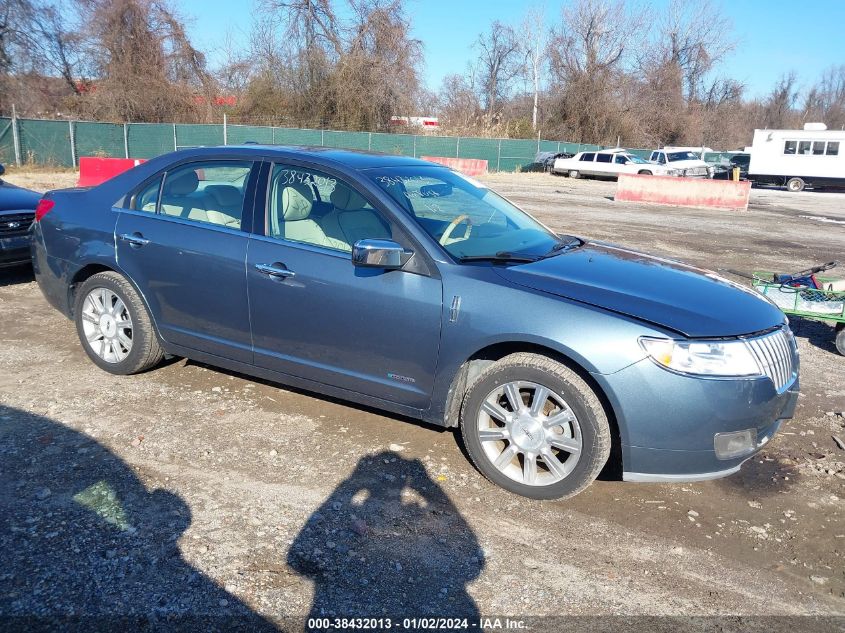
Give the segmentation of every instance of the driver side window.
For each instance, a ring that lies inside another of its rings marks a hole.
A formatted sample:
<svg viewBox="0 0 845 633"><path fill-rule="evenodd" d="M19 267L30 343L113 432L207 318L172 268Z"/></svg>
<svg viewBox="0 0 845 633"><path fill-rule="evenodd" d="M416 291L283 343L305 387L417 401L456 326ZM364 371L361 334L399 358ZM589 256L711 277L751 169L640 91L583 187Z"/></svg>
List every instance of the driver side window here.
<svg viewBox="0 0 845 633"><path fill-rule="evenodd" d="M350 253L356 241L364 239L395 239L390 223L356 190L333 176L314 170L302 167L276 164L273 169L270 181L267 217L267 236Z"/></svg>

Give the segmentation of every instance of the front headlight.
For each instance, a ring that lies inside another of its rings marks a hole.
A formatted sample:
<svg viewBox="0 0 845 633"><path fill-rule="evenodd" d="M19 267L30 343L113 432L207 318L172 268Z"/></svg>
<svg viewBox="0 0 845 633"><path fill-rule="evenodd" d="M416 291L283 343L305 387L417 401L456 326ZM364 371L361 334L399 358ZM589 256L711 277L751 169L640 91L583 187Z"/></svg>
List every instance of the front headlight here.
<svg viewBox="0 0 845 633"><path fill-rule="evenodd" d="M744 341L711 341L701 340L682 341L660 338L640 337L640 344L649 356L658 364L668 369L687 374L718 377L741 377L762 375L762 372L753 354Z"/></svg>

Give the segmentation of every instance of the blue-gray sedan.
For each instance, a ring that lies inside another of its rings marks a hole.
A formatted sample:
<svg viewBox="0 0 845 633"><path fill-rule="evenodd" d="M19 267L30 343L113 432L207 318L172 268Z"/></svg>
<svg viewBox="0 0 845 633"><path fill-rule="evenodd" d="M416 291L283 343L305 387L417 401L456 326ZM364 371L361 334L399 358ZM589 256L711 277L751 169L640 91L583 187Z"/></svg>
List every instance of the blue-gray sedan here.
<svg viewBox="0 0 845 633"><path fill-rule="evenodd" d="M150 369L166 356L182 356L460 430L468 454L485 477L513 492L535 498L569 497L589 485L608 462L630 481L689 481L728 476L772 438L782 421L793 414L798 392L798 354L783 313L764 299L709 272L612 245L556 234L489 188L444 167L409 158L326 149L247 146L187 150L156 158L95 188L52 191L39 203L31 241L36 278L47 300L75 322L83 348L94 363L113 374L131 374Z"/></svg>

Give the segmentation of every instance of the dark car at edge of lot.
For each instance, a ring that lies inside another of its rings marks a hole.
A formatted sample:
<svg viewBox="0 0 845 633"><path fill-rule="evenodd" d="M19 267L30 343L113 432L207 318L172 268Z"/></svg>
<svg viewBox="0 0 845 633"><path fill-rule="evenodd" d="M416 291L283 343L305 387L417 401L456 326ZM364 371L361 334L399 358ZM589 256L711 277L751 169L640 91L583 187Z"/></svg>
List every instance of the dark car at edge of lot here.
<svg viewBox="0 0 845 633"><path fill-rule="evenodd" d="M560 152L542 151L537 153L534 160L534 164L539 165L543 172L552 172L555 160L562 158L572 158L575 153L567 152Z"/></svg>
<svg viewBox="0 0 845 633"><path fill-rule="evenodd" d="M739 168L739 180L748 180L748 172L750 161L750 154L746 153L740 153L732 155L727 165L716 165L716 170L713 177L715 179L732 180L734 168Z"/></svg>
<svg viewBox="0 0 845 633"><path fill-rule="evenodd" d="M2 179L6 169L0 163L0 268L30 263L30 246L29 229L33 222L36 207L41 197L39 193L10 184Z"/></svg>
<svg viewBox="0 0 845 633"><path fill-rule="evenodd" d="M94 188L52 191L39 204L32 233L33 268L44 298L74 322L83 349L94 364L116 375L153 369L165 355L185 357L326 395L341 398L460 431L469 457L487 478L512 492L539 499L571 496L590 484L610 460L627 481L687 481L731 475L774 436L783 420L793 416L798 394L797 346L782 312L759 295L707 271L612 245L555 233L486 186L445 167L412 158L331 149L246 145L184 150L155 158Z"/></svg>

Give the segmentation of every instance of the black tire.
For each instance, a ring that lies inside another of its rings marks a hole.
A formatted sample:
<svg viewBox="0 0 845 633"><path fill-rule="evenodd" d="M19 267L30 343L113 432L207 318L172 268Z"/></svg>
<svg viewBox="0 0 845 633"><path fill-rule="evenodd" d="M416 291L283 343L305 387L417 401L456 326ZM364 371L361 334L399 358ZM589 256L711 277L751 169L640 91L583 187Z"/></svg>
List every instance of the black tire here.
<svg viewBox="0 0 845 633"><path fill-rule="evenodd" d="M571 497L582 491L596 479L609 457L611 446L611 435L607 417L602 405L594 391L575 371L545 356L529 353L514 353L488 366L469 387L461 410L460 431L467 451L476 468L493 483L513 493L535 499L555 499ZM478 434L478 415L485 400L492 391L512 381L525 381L539 384L562 396L577 419L580 429L582 444L581 455L571 472L561 480L547 485L530 485L516 481L498 469L484 450Z"/></svg>
<svg viewBox="0 0 845 633"><path fill-rule="evenodd" d="M577 179L581 177L579 170L569 170L568 172L568 176L572 178Z"/></svg>
<svg viewBox="0 0 845 633"><path fill-rule="evenodd" d="M791 192L801 192L805 187L805 183L802 178L795 177L787 180L786 185L787 190Z"/></svg>
<svg viewBox="0 0 845 633"><path fill-rule="evenodd" d="M76 292L74 304L74 319L79 337L83 348L93 363L107 372L118 375L128 375L143 372L159 364L164 356L147 309L134 287L121 275L115 272L108 271L96 274L87 279ZM122 360L110 362L101 358L93 348L85 334L83 308L86 297L94 290L103 288L113 293L122 301L131 320L131 348Z"/></svg>
<svg viewBox="0 0 845 633"><path fill-rule="evenodd" d="M651 171L647 170L641 170L637 173L640 175L646 175L650 176L653 175Z"/></svg>
<svg viewBox="0 0 845 633"><path fill-rule="evenodd" d="M837 350L841 355L845 356L845 323L838 323L836 327L835 344Z"/></svg>

